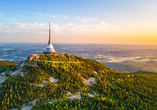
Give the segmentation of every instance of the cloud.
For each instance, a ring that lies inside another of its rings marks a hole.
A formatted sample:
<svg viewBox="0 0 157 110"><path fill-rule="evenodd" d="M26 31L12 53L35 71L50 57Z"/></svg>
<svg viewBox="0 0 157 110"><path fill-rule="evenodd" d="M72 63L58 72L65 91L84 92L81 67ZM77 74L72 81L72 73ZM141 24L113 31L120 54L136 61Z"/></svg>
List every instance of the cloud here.
<svg viewBox="0 0 157 110"><path fill-rule="evenodd" d="M107 31L113 27L113 26L106 23L107 22L101 21L103 22L100 22L96 24L85 24L81 25L77 24L78 25L71 23L67 24L64 28L64 29L69 31L73 33L75 32L79 33L84 32L92 32L90 33L95 32L102 32Z"/></svg>
<svg viewBox="0 0 157 110"><path fill-rule="evenodd" d="M42 33L47 29L49 28L45 26L47 25L43 23L9 23L11 24L7 24L9 25L7 26L3 24L0 24L0 32L11 33L22 33L20 32L25 33L27 33L25 34L30 33Z"/></svg>
<svg viewBox="0 0 157 110"><path fill-rule="evenodd" d="M0 16L3 16L3 14L0 14Z"/></svg>
<svg viewBox="0 0 157 110"><path fill-rule="evenodd" d="M72 23L68 23L68 26L72 26L74 24Z"/></svg>
<svg viewBox="0 0 157 110"><path fill-rule="evenodd" d="M103 21L96 24L92 23L88 24L82 24L68 23L61 25L55 23L51 23L51 33L53 37L53 41L56 42L73 42L71 41L86 42L83 40L80 39L89 38L94 35L96 40L98 38L96 37L104 34L104 33L106 34L111 27L112 30L112 26L107 23ZM4 40L2 41L7 41L11 39L15 41L30 42L47 42L47 39L49 31L49 27L48 23L20 23L16 22L18 23L11 23L6 25L1 23L0 26L0 36L1 40L3 38ZM4 37L5 36L7 37Z"/></svg>
<svg viewBox="0 0 157 110"><path fill-rule="evenodd" d="M32 14L38 14L35 12L29 12Z"/></svg>
<svg viewBox="0 0 157 110"><path fill-rule="evenodd" d="M7 21L12 21L14 22L17 21L15 22L20 21L18 19L14 18L0 18L1 19Z"/></svg>
<svg viewBox="0 0 157 110"><path fill-rule="evenodd" d="M45 23L15 23L11 24L12 26L11 31L14 32L21 32L30 33L43 34L47 34L47 32L49 27L47 22L47 24ZM51 28L52 34L59 34L63 33L61 32L61 28L64 28L56 24L51 23Z"/></svg>
<svg viewBox="0 0 157 110"><path fill-rule="evenodd" d="M1 23L0 24L0 29L5 28L7 28L7 26L6 26Z"/></svg>
<svg viewBox="0 0 157 110"><path fill-rule="evenodd" d="M12 26L13 27L15 28L11 31L16 32L20 32L33 33L42 33L40 34L44 33L45 29L47 29L46 24L44 23L13 23Z"/></svg>
<svg viewBox="0 0 157 110"><path fill-rule="evenodd" d="M55 15L49 14L45 14L46 17L50 17L53 18L57 16Z"/></svg>
<svg viewBox="0 0 157 110"><path fill-rule="evenodd" d="M73 34L74 35L86 33L97 33L108 32L114 28L113 26L106 23L107 22L101 21L103 22L100 22L96 24L86 24L80 25L82 24L67 23L63 25L55 24L56 23L51 23L51 29L52 35L69 35ZM10 33L14 33L18 34L22 33L27 35L32 34L41 35L39 34L44 35L46 35L48 33L48 29L49 29L48 23L10 23L12 24L8 24L7 26L3 24L0 24L0 32Z"/></svg>
<svg viewBox="0 0 157 110"><path fill-rule="evenodd" d="M38 15L42 15L42 13L38 13Z"/></svg>
<svg viewBox="0 0 157 110"><path fill-rule="evenodd" d="M43 16L47 17L56 18L61 18L68 19L70 17L68 15L60 14L53 14L55 15L50 14L46 14Z"/></svg>
<svg viewBox="0 0 157 110"><path fill-rule="evenodd" d="M0 32L8 33L10 31L9 27L1 23L0 24Z"/></svg>
<svg viewBox="0 0 157 110"><path fill-rule="evenodd" d="M56 18L61 18L68 19L70 17L68 15L60 14L55 14L51 15L53 14L47 14L46 12L46 14L34 12L29 12L32 14L45 17Z"/></svg>
<svg viewBox="0 0 157 110"><path fill-rule="evenodd" d="M75 20L79 20L83 22L84 23L91 22L97 20L96 18L90 18L86 17L82 18L80 17L76 17Z"/></svg>
<svg viewBox="0 0 157 110"><path fill-rule="evenodd" d="M58 34L62 34L61 27L60 26L56 24L52 24L51 26L52 28L52 32L53 30L52 35L54 31L54 35L56 32Z"/></svg>
<svg viewBox="0 0 157 110"><path fill-rule="evenodd" d="M32 12L31 12L29 13L36 15L40 15L41 17L42 13Z"/></svg>
<svg viewBox="0 0 157 110"><path fill-rule="evenodd" d="M70 19L75 20L82 21L84 23L90 23L97 20L96 18L88 17L82 17L78 16L74 17L69 17L68 15L62 14L54 14L44 13L46 14L42 13L34 12L30 12L31 14L44 17L55 18L60 18L67 19L72 18Z"/></svg>

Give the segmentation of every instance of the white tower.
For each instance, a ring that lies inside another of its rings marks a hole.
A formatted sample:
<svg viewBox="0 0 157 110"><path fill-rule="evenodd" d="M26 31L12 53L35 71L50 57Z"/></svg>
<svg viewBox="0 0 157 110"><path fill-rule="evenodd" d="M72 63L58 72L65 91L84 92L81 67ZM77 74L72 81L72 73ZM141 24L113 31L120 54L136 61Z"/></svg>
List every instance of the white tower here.
<svg viewBox="0 0 157 110"><path fill-rule="evenodd" d="M44 54L50 55L54 55L57 54L57 53L54 48L51 41L51 35L50 22L49 23L49 39L48 44L44 52Z"/></svg>

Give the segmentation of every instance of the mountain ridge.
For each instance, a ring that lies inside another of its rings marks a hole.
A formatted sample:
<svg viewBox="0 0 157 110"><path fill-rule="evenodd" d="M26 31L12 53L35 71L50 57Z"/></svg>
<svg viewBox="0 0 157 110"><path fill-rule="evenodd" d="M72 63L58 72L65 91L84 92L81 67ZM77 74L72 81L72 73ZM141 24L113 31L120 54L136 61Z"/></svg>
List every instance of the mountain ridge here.
<svg viewBox="0 0 157 110"><path fill-rule="evenodd" d="M117 72L92 59L85 59L81 57L75 56L68 54L61 54L58 56L40 56L39 61L31 60L33 61L25 61L19 65L17 70L21 71L15 75L9 75L7 80L1 83L0 91L1 91L0 95L2 96L0 99L1 109L15 108L22 109L58 109L120 109L153 109L156 107L157 103L155 103L157 94L153 94L156 90L157 75L152 73L146 74L139 74L125 73ZM55 60L61 61L60 63L50 62L45 61ZM80 63L67 63L75 61ZM33 105L30 103L33 102ZM145 91L144 93L141 91ZM142 85L145 84L145 86Z"/></svg>

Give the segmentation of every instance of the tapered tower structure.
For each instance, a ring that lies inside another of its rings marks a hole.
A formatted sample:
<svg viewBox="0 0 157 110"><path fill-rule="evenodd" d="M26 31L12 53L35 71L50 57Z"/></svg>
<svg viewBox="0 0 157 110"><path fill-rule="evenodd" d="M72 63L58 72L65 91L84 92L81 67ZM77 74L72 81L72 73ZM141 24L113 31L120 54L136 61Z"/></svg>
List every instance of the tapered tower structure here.
<svg viewBox="0 0 157 110"><path fill-rule="evenodd" d="M49 39L48 44L44 52L44 54L49 55L56 55L57 53L54 48L51 41L51 35L50 22L49 23Z"/></svg>

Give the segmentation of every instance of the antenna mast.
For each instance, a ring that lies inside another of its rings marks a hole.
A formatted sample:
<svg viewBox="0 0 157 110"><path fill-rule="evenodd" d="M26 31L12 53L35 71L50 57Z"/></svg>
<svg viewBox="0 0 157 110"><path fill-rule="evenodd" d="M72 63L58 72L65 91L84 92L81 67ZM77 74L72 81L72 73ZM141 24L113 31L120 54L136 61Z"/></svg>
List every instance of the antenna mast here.
<svg viewBox="0 0 157 110"><path fill-rule="evenodd" d="M50 25L50 21L49 24L49 40L48 44L51 44L51 32Z"/></svg>

